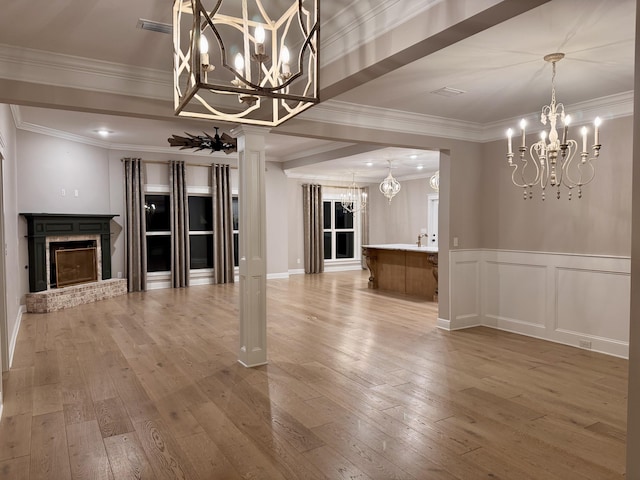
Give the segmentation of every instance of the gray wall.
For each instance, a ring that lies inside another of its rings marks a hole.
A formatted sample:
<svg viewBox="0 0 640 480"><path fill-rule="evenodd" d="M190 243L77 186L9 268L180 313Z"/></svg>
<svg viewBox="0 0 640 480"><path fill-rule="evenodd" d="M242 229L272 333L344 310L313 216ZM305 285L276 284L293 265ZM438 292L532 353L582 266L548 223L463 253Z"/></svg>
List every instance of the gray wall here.
<svg viewBox="0 0 640 480"><path fill-rule="evenodd" d="M101 148L54 137L19 130L17 140L20 147L18 170L18 202L21 212L45 213L79 213L106 214L110 213L109 168L109 158L107 150ZM76 189L79 196L73 196Z"/></svg>
<svg viewBox="0 0 640 480"><path fill-rule="evenodd" d="M599 159L595 162L596 176L592 183L583 188L583 199L578 199L575 191L572 200L568 200L565 188L561 193L564 197L556 200L554 191L547 191L546 200L541 200L538 190L534 191L534 200L523 200L523 191L511 183L511 171L506 162L506 139L482 145L482 173L479 197L482 201L481 217L482 221L482 232L481 247L488 248L533 251L630 256L631 232L632 116L604 121L601 127L601 141L604 145ZM528 144L537 140L532 136L527 139Z"/></svg>
<svg viewBox="0 0 640 480"><path fill-rule="evenodd" d="M379 190L379 183L371 184L369 198L370 232L370 244L400 243L413 244L417 242L417 236L422 229L426 229L428 225L428 195L435 193L429 186L429 178L400 180L401 188L400 192L389 202Z"/></svg>

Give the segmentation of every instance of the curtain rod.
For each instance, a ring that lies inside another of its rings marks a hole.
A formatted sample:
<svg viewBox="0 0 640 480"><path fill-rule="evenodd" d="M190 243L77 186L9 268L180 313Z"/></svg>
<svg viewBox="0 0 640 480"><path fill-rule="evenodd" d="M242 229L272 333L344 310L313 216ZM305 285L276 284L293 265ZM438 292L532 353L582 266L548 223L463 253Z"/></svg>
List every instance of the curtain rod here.
<svg viewBox="0 0 640 480"><path fill-rule="evenodd" d="M142 160L142 163L149 164L168 164L172 161L168 160L164 161L158 160ZM189 162L189 163L185 162L186 167L187 166L196 166L207 167L211 166L211 165L216 162L208 163L193 163ZM230 170L231 169L238 169L238 167L236 166L229 165ZM125 158L121 158L120 161L124 163Z"/></svg>

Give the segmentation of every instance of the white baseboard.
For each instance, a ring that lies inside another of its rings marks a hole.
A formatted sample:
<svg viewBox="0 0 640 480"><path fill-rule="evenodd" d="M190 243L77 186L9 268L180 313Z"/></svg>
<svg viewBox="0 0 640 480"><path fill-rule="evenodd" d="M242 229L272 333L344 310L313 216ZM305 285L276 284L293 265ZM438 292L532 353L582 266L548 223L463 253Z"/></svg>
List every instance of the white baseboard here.
<svg viewBox="0 0 640 480"><path fill-rule="evenodd" d="M334 265L329 264L329 265L325 264L324 271L326 273L334 272L351 271L362 270L362 266L360 262L356 264L346 264L342 265L338 264Z"/></svg>
<svg viewBox="0 0 640 480"><path fill-rule="evenodd" d="M267 280L274 279L288 279L290 275L290 272L284 272L280 273L275 273L267 274Z"/></svg>
<svg viewBox="0 0 640 480"><path fill-rule="evenodd" d="M26 314L26 305L20 305L18 311L14 331L11 338L9 342L9 364L8 368L11 368L16 345L17 339L21 324L22 317L25 312Z"/></svg>
<svg viewBox="0 0 640 480"><path fill-rule="evenodd" d="M352 264L354 265L337 265L329 266L325 265L324 272L325 273L339 272L346 271L350 271L363 270L361 264L356 264L358 265ZM294 275L305 274L305 269L289 269L289 275Z"/></svg>
<svg viewBox="0 0 640 480"><path fill-rule="evenodd" d="M437 320L436 327L443 330L450 331L451 331L450 324L450 320L439 318Z"/></svg>

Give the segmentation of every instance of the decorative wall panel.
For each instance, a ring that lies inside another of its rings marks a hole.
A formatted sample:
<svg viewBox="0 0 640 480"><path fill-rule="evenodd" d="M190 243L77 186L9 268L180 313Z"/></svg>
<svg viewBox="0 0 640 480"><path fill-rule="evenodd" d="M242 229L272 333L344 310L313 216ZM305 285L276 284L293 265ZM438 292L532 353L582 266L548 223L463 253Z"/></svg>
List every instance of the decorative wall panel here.
<svg viewBox="0 0 640 480"><path fill-rule="evenodd" d="M451 319L448 324L439 321L439 326L453 330L476 325L482 325L514 332L623 357L628 357L628 338L630 314L630 258L533 252L488 250L458 250L450 252L451 283L450 298Z"/></svg>

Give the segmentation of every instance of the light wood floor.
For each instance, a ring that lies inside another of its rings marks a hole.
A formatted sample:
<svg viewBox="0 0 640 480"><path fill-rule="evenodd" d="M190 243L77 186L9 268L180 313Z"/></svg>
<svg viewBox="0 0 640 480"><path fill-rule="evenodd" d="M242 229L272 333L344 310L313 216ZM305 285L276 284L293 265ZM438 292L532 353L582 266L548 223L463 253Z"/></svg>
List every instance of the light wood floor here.
<svg viewBox="0 0 640 480"><path fill-rule="evenodd" d="M627 361L482 327L448 334L435 328L437 309L433 303L368 291L366 273L336 273L268 281L269 366L246 370L236 362L238 285L202 286L129 295L52 314L24 315L12 369L4 377L5 409L0 428L0 479L33 479L332 479L521 480L624 479Z"/></svg>

